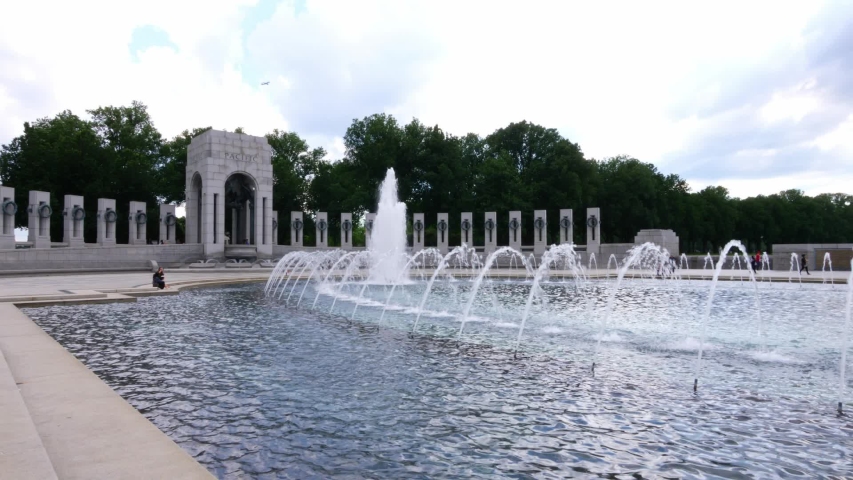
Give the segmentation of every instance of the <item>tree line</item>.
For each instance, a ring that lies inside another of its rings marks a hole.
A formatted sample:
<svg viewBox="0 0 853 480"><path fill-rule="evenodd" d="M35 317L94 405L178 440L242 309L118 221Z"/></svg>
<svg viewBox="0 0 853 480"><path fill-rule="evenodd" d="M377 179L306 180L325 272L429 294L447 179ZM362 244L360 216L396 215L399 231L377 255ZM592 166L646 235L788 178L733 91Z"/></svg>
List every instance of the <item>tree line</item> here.
<svg viewBox="0 0 853 480"><path fill-rule="evenodd" d="M630 243L641 228L670 228L679 235L683 253L714 252L732 238L744 241L751 250L767 250L773 243L846 242L853 238L852 196L842 193L807 196L797 189L742 199L732 198L723 186L712 186L693 193L684 179L674 174L665 175L652 164L627 156L600 159L586 158L579 145L561 136L557 130L524 121L510 124L484 137L473 133L458 137L414 119L405 125L389 114L376 114L353 121L344 134L345 158L329 160L323 148L313 148L297 133L274 129L266 137L273 150L273 209L280 213L279 243L289 244L289 211L305 211L305 245L313 244L313 212L329 211L329 241L339 245L339 212L352 212L357 227L352 236L357 245L364 243L363 215L376 209L379 185L390 167L396 169L400 199L406 203L409 211L426 213L426 241L435 243L435 215L440 212L450 213L450 244L459 244L459 214L468 211L474 212L475 244L482 244L484 211L498 211L499 245L508 243L508 210L522 210L523 243L533 243L533 209L548 210L548 241L559 241L559 208L574 208L575 243L585 244L584 216L587 207L601 207L601 240L608 243ZM87 111L88 120L69 111L24 124L24 133L0 148L0 182L16 188L17 224L25 227L28 190L50 191L53 210L59 212L64 194L84 195L86 212L85 241L95 242L96 198L115 198L120 212L132 200L147 202L151 218L158 218L157 203L181 203L185 200L186 152L192 138L211 127L192 128L168 140L158 132L144 104L135 101L129 106L109 106ZM117 229L119 243L126 242L128 217L120 214ZM62 223L55 218L51 225L53 239L61 238ZM157 238L157 224L149 224L148 237ZM178 239L183 237L183 221L178 228Z"/></svg>

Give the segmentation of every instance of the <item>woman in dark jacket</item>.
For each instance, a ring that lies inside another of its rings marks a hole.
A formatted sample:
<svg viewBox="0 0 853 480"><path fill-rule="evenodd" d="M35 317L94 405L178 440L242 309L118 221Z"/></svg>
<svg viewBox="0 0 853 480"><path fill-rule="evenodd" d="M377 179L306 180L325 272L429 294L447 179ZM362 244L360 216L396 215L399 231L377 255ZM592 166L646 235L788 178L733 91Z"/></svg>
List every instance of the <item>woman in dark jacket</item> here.
<svg viewBox="0 0 853 480"><path fill-rule="evenodd" d="M160 267L157 272L153 276L153 286L161 289L168 288L165 282L165 275L162 267Z"/></svg>

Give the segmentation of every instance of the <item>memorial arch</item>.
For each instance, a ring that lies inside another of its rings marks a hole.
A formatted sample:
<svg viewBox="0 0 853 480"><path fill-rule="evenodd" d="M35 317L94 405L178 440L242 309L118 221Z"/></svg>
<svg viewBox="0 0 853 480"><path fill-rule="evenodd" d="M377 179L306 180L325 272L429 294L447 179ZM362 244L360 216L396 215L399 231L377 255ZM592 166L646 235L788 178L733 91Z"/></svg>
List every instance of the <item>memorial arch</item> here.
<svg viewBox="0 0 853 480"><path fill-rule="evenodd" d="M213 130L209 130L192 139L188 152L186 175L186 243L202 243L205 258L267 258L272 256L273 235L272 214L272 179L271 149L265 138Z"/></svg>

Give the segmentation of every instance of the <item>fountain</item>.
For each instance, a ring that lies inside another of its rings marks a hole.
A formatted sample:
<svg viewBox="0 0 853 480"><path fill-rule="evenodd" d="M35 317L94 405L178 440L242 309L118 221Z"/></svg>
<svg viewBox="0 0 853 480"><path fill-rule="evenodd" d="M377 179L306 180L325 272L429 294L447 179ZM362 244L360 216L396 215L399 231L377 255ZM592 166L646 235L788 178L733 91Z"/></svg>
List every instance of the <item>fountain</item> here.
<svg viewBox="0 0 853 480"><path fill-rule="evenodd" d="M418 334L423 317L453 319L459 323L455 329L446 320L442 327L449 333L454 330L457 341L461 341L468 325L475 322L478 332L491 322L504 328L517 328L515 338L505 344L517 355L537 301L541 310L548 308L552 271L556 271L559 284L566 294L578 298L579 312L589 328L596 317L600 319L591 336L595 345L591 353L594 372L604 342L621 341L625 333L610 330L617 311L618 298L636 285L661 279L667 284L673 282L678 306L685 305L685 285L677 269L690 267L683 253L676 262L665 249L650 243L631 248L623 262L617 262L614 254L609 257L606 271L598 273L594 255L589 255L586 269L572 244L553 245L539 258L509 247L498 248L482 260L474 248L462 244L443 256L435 249L423 249L411 255L406 253L405 236L406 206L397 200L397 181L391 168L381 186L371 250L362 252L293 252L284 256L275 267L265 287L267 296L282 299L290 286L287 303L299 284L302 289L295 302L298 308L310 284L316 284L311 310L328 296L332 315L339 301L354 303L348 319L355 320L359 305L366 305L368 318L376 316L379 324L384 324L391 311L397 323L402 312L411 312L410 334ZM703 269L714 268L702 314L697 318L698 339L695 343L696 356L692 387L697 391L704 358L709 347L708 334L716 294L725 264L731 262L728 277L750 285L753 311L760 349L753 356L763 362L789 358L770 352L770 340L755 271L749 266L744 279L742 264L751 265L744 244L732 240L720 250L717 262L707 253ZM517 322L512 321L512 310L495 290L497 284L485 281L500 264L508 267L516 281L524 284L524 302L518 305ZM441 298L463 297L458 302L459 310L448 309L446 305L438 310L430 310L430 300L437 296ZM798 256L792 253L789 283L798 264ZM769 268L769 256L765 253L761 259L761 268ZM827 253L824 259L824 269L832 263ZM381 297L375 298L378 290L370 285L381 286ZM608 280L614 267L616 271L616 280ZM610 285L602 291L600 281L607 281ZM844 366L842 361L840 376L843 387ZM427 265L435 266L431 273L425 270ZM670 319L670 331L676 328Z"/></svg>
<svg viewBox="0 0 853 480"><path fill-rule="evenodd" d="M759 284L753 268L723 268L745 261L743 244L733 240L705 264L714 276L690 280L681 277L688 262L649 242L633 247L623 256L610 255L605 270L571 244L551 245L532 258L520 248L490 248L483 259L470 244L456 246L443 256L433 249L405 252L405 209L397 200L391 171L380 195L379 229L369 250L291 251L277 261L265 285L244 284L195 289L133 303L28 309L28 315L160 426L179 426L166 431L218 477L364 478L547 477L645 478L752 477L848 478L850 474L850 422L843 405L850 402L849 360L853 273L845 290L807 278L799 285L777 282ZM145 366L156 360L156 376Z"/></svg>
<svg viewBox="0 0 853 480"><path fill-rule="evenodd" d="M823 282L821 283L826 283L827 276L825 275L826 271L827 263L829 267L829 273L830 273L829 277L831 285L834 287L834 283L832 275L832 263L831 259L830 252L825 252L824 259L823 257L822 272Z"/></svg>
<svg viewBox="0 0 853 480"><path fill-rule="evenodd" d="M395 283L401 278L407 278L406 237L406 205L398 201L397 192L397 180L393 168L389 168L385 178L380 187L380 198L371 236L372 240L373 264L370 270L370 281L377 283L390 284Z"/></svg>

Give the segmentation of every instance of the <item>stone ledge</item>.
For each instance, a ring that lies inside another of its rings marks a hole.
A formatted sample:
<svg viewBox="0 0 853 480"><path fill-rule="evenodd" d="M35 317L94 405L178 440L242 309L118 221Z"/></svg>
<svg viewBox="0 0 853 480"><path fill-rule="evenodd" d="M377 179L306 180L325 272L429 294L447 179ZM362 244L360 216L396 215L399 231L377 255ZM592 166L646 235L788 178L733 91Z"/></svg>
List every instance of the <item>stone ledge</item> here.
<svg viewBox="0 0 853 480"><path fill-rule="evenodd" d="M27 411L0 408L0 426L15 424L20 439L25 439L26 419L32 424L45 453L39 454L38 443L17 450L10 460L0 454L0 471L4 477L11 472L16 472L11 478L212 478L211 474L151 423L13 305L0 303L0 350L8 362L7 374L0 370L0 386L11 377L13 382L21 385L18 391ZM26 326L31 333L20 335ZM1 445L6 436L0 436Z"/></svg>
<svg viewBox="0 0 853 480"><path fill-rule="evenodd" d="M0 352L0 474L3 478L40 479L57 479L54 469L10 370L1 350ZM28 322L33 328L38 329L34 324ZM0 309L0 314L5 313Z"/></svg>

